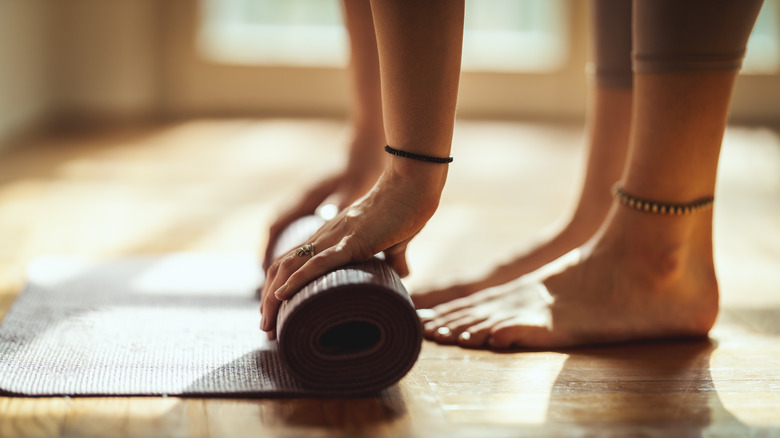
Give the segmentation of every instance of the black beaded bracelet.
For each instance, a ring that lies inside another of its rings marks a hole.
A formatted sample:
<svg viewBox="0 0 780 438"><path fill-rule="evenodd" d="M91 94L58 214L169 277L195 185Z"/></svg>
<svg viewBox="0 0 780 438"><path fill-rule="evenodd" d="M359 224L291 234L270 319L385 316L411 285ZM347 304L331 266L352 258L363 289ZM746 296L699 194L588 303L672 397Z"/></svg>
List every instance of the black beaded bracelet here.
<svg viewBox="0 0 780 438"><path fill-rule="evenodd" d="M669 215L685 215L695 213L704 210L712 209L714 201L714 197L709 197L683 204L663 203L638 198L624 192L620 184L616 183L613 187L612 192L614 197L624 206L642 212Z"/></svg>
<svg viewBox="0 0 780 438"><path fill-rule="evenodd" d="M453 157L447 157L445 158L435 157L398 150L393 148L388 145L384 146L385 151L393 155L406 158L414 159L416 160L434 163L445 164L451 163L453 161Z"/></svg>

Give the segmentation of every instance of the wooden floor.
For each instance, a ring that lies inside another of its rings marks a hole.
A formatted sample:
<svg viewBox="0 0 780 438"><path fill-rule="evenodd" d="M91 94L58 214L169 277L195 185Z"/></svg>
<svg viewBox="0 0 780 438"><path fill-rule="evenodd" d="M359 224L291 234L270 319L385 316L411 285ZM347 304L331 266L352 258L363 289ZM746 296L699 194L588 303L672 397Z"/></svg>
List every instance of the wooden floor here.
<svg viewBox="0 0 780 438"><path fill-rule="evenodd" d="M722 156L716 207L716 256L723 294L721 314L709 341L664 343L544 352L490 353L426 344L412 373L379 397L366 399L311 399L31 398L0 397L0 436L368 436L725 436L780 436L780 135L768 129L730 127ZM264 229L277 209L313 180L336 168L348 133L340 121L269 119L265 120L202 120L162 125L46 136L0 151L0 318L4 315L23 284L25 266L32 257L46 253L72 253L107 256L188 251L255 253L264 245ZM574 126L465 121L458 123L450 178L440 210L410 248L410 289L497 261L560 216L576 195L582 155L581 128Z"/></svg>

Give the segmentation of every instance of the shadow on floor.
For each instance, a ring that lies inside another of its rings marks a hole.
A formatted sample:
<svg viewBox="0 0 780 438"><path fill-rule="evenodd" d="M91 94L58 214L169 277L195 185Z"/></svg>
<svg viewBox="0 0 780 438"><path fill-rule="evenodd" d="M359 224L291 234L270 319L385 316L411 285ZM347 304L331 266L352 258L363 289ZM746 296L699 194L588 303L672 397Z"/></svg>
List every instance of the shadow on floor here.
<svg viewBox="0 0 780 438"><path fill-rule="evenodd" d="M744 436L756 433L755 429L741 422L726 409L719 398L710 373L710 357L717 347L716 341L708 339L687 341L674 341L588 348L572 350L553 386L548 409L548 420L554 424L564 424L587 433L610 433L655 436L699 437L709 433Z"/></svg>

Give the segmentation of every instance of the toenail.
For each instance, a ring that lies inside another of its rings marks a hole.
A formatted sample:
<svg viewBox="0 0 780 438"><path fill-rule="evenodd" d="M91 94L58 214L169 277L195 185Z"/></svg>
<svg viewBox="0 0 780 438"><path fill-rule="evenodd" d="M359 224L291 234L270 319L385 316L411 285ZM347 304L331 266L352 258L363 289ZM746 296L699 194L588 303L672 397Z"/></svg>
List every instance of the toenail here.
<svg viewBox="0 0 780 438"><path fill-rule="evenodd" d="M465 331L460 334L459 339L462 341L469 341L471 337L471 333L467 331Z"/></svg>
<svg viewBox="0 0 780 438"><path fill-rule="evenodd" d="M451 330L447 327L439 327L437 330L437 334L440 336L444 337L448 337L451 333Z"/></svg>
<svg viewBox="0 0 780 438"><path fill-rule="evenodd" d="M432 309L417 309L416 311L419 318L422 319L431 319L436 316L436 312Z"/></svg>

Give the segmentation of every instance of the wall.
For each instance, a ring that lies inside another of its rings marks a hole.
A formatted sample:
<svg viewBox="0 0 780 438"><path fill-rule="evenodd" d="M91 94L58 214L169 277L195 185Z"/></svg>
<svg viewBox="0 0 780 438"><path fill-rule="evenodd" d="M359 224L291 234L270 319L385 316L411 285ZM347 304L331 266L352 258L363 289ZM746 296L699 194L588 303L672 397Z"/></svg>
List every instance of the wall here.
<svg viewBox="0 0 780 438"><path fill-rule="evenodd" d="M48 48L48 8L46 0L26 0L22 1L0 0L0 145L25 134L42 122L46 117L50 102L50 90L47 78Z"/></svg>
<svg viewBox="0 0 780 438"><path fill-rule="evenodd" d="M197 51L195 40L197 34L198 6L195 0L169 0L161 3L161 14L166 25L162 33L165 40L161 106L163 113L177 115L258 115L327 116L342 117L348 113L348 95L347 78L344 70L329 68L290 68L221 64L204 59ZM568 63L559 71L546 74L519 74L466 72L462 74L458 113L461 117L510 119L533 118L583 120L587 96L584 69L588 51L588 10L586 1L570 0L569 14L571 55ZM780 74L768 75L742 75L738 78L732 104L731 121L739 123L762 123L780 125Z"/></svg>
<svg viewBox="0 0 780 438"><path fill-rule="evenodd" d="M84 117L115 118L137 118L155 113L158 106L159 65L162 60L159 53L161 24L158 20L157 0L70 0L51 2L52 14L55 18L52 28L52 62L53 110L58 118L71 119Z"/></svg>
<svg viewBox="0 0 780 438"><path fill-rule="evenodd" d="M165 33L164 62L162 84L164 113L178 115L270 115L317 116L344 116L347 105L347 89L346 74L343 69L321 68L264 67L218 63L202 58L196 47L196 42L199 8L196 0L167 0L161 4Z"/></svg>
<svg viewBox="0 0 780 438"><path fill-rule="evenodd" d="M198 53L196 43L199 7L197 0L78 0L58 1L36 0L0 0L0 143L48 120L62 121L87 120L132 120L163 117L210 116L310 116L343 117L348 113L348 92L346 71L335 68L296 68L231 65L209 61ZM584 66L587 56L587 2L570 0L572 58L560 71L544 75L465 72L462 76L458 115L466 117L516 119L531 118L584 119L586 95ZM732 121L780 124L780 75L765 76L743 76L738 80L732 110Z"/></svg>
<svg viewBox="0 0 780 438"><path fill-rule="evenodd" d="M167 26L165 56L167 68L164 83L166 111L173 114L274 115L306 116L311 115L343 117L348 111L348 95L347 76L343 69L325 68L295 68L222 64L204 59L197 51L193 39L197 32L198 12L197 3L190 0L167 0L163 6ZM569 17L572 25L572 57L563 70L543 75L518 75L514 74L465 72L462 76L458 110L462 117L509 117L582 118L585 106L585 78L583 72L587 53L585 39L576 36L585 34L586 3L572 0Z"/></svg>

